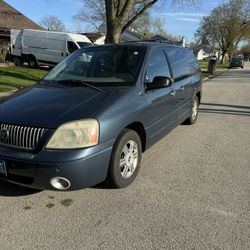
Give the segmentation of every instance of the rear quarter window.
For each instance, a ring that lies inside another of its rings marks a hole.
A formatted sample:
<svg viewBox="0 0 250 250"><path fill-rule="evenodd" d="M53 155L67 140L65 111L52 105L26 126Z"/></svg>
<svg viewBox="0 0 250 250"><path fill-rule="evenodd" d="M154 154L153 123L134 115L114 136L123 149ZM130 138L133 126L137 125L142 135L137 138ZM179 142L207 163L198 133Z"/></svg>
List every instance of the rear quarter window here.
<svg viewBox="0 0 250 250"><path fill-rule="evenodd" d="M197 62L197 60L192 51L189 50L181 47L168 47L164 49L167 54L169 59L169 61L172 67L173 75L174 79L179 79L188 77L188 76L200 73L200 68Z"/></svg>

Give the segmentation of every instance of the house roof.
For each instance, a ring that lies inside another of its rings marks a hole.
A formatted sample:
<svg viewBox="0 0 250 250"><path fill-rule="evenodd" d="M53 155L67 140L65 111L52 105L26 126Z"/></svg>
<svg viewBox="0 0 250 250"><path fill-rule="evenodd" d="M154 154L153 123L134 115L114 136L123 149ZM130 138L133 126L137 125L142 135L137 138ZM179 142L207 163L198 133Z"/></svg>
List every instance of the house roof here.
<svg viewBox="0 0 250 250"><path fill-rule="evenodd" d="M2 0L0 0L0 30L4 30L8 31L12 29L23 29L27 28L32 29L37 29L41 30L42 28L37 24L28 18L18 11L8 4Z"/></svg>
<svg viewBox="0 0 250 250"><path fill-rule="evenodd" d="M210 54L212 51L207 46L200 44L202 45L199 45L193 48L193 51L196 56L198 54L200 50L203 50L206 54Z"/></svg>
<svg viewBox="0 0 250 250"><path fill-rule="evenodd" d="M104 34L100 32L90 32L88 33L80 33L83 35L87 36L93 43L100 38L104 36Z"/></svg>
<svg viewBox="0 0 250 250"><path fill-rule="evenodd" d="M171 41L169 39L159 34L154 35L151 39L154 40L168 41Z"/></svg>
<svg viewBox="0 0 250 250"><path fill-rule="evenodd" d="M154 35L152 38L151 36L151 40L157 40L169 43L178 44L180 44L181 46L182 42L182 41L171 40L171 39L165 37L165 36L158 34Z"/></svg>
<svg viewBox="0 0 250 250"><path fill-rule="evenodd" d="M128 29L124 31L121 36L121 42L127 42L136 41L140 41L142 38L142 36L135 32L131 30Z"/></svg>

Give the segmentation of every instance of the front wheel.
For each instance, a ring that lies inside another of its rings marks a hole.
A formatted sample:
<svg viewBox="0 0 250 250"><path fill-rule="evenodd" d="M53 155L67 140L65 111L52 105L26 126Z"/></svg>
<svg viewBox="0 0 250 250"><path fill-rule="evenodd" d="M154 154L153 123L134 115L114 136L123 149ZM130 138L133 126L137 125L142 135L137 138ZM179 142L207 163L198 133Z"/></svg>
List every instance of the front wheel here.
<svg viewBox="0 0 250 250"><path fill-rule="evenodd" d="M28 62L29 68L33 69L38 68L38 64L36 58L34 56L30 56L28 60Z"/></svg>
<svg viewBox="0 0 250 250"><path fill-rule="evenodd" d="M15 57L15 66L19 66L17 67L23 66L23 60L22 62L21 58L17 57L16 59Z"/></svg>
<svg viewBox="0 0 250 250"><path fill-rule="evenodd" d="M194 96L192 102L192 108L190 117L184 122L184 124L191 125L195 123L197 119L198 115L199 103L199 101L197 96Z"/></svg>
<svg viewBox="0 0 250 250"><path fill-rule="evenodd" d="M139 170L141 160L142 150L141 140L138 134L134 131L129 129L125 129L120 135L117 140L114 146L111 157L107 182L110 186L118 188L122 188L126 187L133 182L137 175Z"/></svg>

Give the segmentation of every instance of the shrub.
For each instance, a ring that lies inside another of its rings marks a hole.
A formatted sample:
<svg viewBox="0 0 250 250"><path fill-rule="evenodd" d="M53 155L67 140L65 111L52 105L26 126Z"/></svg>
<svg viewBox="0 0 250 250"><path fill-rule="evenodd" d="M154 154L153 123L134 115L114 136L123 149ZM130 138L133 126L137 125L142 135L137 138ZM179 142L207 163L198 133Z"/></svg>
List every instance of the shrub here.
<svg viewBox="0 0 250 250"><path fill-rule="evenodd" d="M4 41L0 41L0 62L5 62L7 53L9 49L9 47L8 42Z"/></svg>

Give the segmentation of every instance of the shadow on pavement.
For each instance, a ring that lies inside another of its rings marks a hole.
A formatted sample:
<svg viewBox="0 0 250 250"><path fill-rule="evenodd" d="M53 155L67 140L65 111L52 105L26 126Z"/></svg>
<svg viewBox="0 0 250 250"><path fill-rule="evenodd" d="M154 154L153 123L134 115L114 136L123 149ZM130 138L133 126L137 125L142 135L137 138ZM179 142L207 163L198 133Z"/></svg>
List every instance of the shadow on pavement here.
<svg viewBox="0 0 250 250"><path fill-rule="evenodd" d="M100 183L94 186L90 187L92 189L103 189L107 190L112 189L117 189L115 187L111 187L113 186L106 184L108 183L103 182L101 183Z"/></svg>
<svg viewBox="0 0 250 250"><path fill-rule="evenodd" d="M7 196L11 197L18 196L24 196L31 195L36 193L41 192L41 190L37 190L24 187L10 183L7 182L3 180L0 180L0 196Z"/></svg>
<svg viewBox="0 0 250 250"><path fill-rule="evenodd" d="M201 103L202 106L199 109L200 112L203 113L222 114L231 115L246 116L250 116L250 111L247 110L250 109L250 107L248 106L241 106L237 105L221 104L205 103ZM208 106L212 106L211 108L209 107L203 107L203 105ZM213 108L215 107L221 107L219 108ZM230 109L225 109L228 107ZM245 109L243 110L240 109Z"/></svg>
<svg viewBox="0 0 250 250"><path fill-rule="evenodd" d="M228 71L226 71L226 74L222 74L221 73L220 78L224 79L223 78L229 79L229 78L231 79L238 78L236 79L240 78L244 80L247 79L249 79L250 75L250 71L248 70L235 70L235 72L233 68L232 70Z"/></svg>
<svg viewBox="0 0 250 250"><path fill-rule="evenodd" d="M201 103L201 105L212 106L216 106L229 107L233 108L246 109L250 109L250 106L242 106L236 105L226 104L222 104L208 103Z"/></svg>

